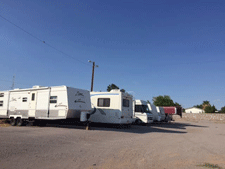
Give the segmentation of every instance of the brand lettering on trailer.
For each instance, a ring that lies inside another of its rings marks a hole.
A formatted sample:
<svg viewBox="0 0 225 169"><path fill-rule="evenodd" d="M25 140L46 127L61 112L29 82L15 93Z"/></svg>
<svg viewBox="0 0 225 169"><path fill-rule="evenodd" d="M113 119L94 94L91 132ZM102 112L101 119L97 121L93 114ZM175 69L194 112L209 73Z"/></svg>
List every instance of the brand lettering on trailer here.
<svg viewBox="0 0 225 169"><path fill-rule="evenodd" d="M83 101L80 99L73 101L76 103L85 103L85 101Z"/></svg>
<svg viewBox="0 0 225 169"><path fill-rule="evenodd" d="M76 96L84 96L84 94L79 92L78 90L76 94L74 95Z"/></svg>

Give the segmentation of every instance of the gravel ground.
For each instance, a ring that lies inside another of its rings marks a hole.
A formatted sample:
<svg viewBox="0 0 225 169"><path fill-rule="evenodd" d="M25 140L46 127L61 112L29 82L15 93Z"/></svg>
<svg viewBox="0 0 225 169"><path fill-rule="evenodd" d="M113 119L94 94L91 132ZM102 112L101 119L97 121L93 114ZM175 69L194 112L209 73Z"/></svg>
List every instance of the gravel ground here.
<svg viewBox="0 0 225 169"><path fill-rule="evenodd" d="M225 124L219 124L207 121L195 122L191 122L179 121L166 124L152 124L149 126L134 126L122 129L92 126L92 130L85 130L83 126L60 126L34 127L30 126L22 127L0 127L0 168L30 168L34 169L45 168L60 168L99 169L106 169L145 168L169 169L184 168L195 168L202 169L198 165L206 163L216 164L225 169Z"/></svg>

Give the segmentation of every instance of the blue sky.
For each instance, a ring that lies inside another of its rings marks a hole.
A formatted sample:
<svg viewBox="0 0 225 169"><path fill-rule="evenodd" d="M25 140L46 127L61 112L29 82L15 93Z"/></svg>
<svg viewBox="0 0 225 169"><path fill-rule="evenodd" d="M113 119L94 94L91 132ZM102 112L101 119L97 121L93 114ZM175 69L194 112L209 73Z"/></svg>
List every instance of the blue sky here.
<svg viewBox="0 0 225 169"><path fill-rule="evenodd" d="M34 36L31 36L0 17L0 90L8 90L12 85L12 78L15 74L15 88L26 88L35 85L50 86L65 85L90 90L92 65L87 60L95 61L99 68L95 68L94 91L105 91L109 84L113 83L135 95L136 99L152 100L153 96L168 95L174 100L186 108L197 104L201 104L203 100L208 100L219 109L225 105L225 66L225 46L225 1L211 0L185 0L115 0L111 1L101 0L57 0L53 1L43 0L0 0L0 15ZM58 49L68 55L61 54ZM53 46L56 50L47 45Z"/></svg>

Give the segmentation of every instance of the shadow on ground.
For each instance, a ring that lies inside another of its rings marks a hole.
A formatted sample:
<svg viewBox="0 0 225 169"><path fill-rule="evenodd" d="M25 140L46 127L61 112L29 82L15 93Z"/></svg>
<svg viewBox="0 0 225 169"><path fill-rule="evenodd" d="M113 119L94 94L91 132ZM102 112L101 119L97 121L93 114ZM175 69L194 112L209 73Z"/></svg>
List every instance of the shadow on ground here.
<svg viewBox="0 0 225 169"><path fill-rule="evenodd" d="M123 132L133 133L142 134L154 132L163 133L172 133L183 134L187 133L186 127L205 128L209 127L208 126L194 125L187 123L181 122L183 123L176 122L173 122L169 123L155 123L147 125L135 125L127 126L103 124L97 123L91 123L89 129L90 130L110 131ZM74 123L68 123L70 122L61 124L55 123L48 124L43 128L51 127L62 128L73 129L77 129L86 130L86 125L78 122Z"/></svg>

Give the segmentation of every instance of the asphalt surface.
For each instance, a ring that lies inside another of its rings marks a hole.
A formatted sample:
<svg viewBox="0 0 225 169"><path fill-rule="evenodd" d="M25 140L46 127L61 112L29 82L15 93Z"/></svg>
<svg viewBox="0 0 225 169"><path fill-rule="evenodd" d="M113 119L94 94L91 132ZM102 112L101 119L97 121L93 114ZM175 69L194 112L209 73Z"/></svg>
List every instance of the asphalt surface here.
<svg viewBox="0 0 225 169"><path fill-rule="evenodd" d="M149 126L133 126L129 128L100 127L98 126L92 127L92 130L85 130L85 126L80 126L64 125L60 126L54 125L49 125L46 127L28 126L22 127L0 127L0 168L15 169L13 168L23 169L27 168L31 169L50 168L68 168L91 169L138 168L142 169L149 168L164 168L168 169L183 168L203 168L200 165L207 163L218 165L225 168L225 124L218 124L211 122L173 122L168 124L153 124Z"/></svg>

